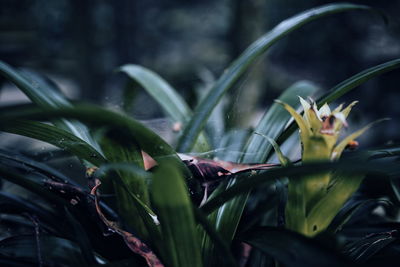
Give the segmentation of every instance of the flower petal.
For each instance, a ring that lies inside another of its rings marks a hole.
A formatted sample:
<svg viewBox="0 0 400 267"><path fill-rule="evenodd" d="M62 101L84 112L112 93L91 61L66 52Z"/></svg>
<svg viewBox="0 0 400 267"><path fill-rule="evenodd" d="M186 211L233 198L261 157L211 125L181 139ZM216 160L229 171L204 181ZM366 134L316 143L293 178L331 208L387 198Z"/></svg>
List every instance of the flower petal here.
<svg viewBox="0 0 400 267"><path fill-rule="evenodd" d="M346 116L341 112L337 112L339 113L333 113L333 116L339 121L346 127L348 127L348 124L346 120Z"/></svg>
<svg viewBox="0 0 400 267"><path fill-rule="evenodd" d="M304 117L306 121L311 132L312 133L318 132L321 127L321 120L318 115L318 110L316 107L315 101L312 105L299 96L301 104L302 104L304 111ZM310 101L313 101L311 98Z"/></svg>
<svg viewBox="0 0 400 267"><path fill-rule="evenodd" d="M353 106L357 104L359 102L357 101L353 101L353 102L349 104L346 108L341 111L340 113L343 114L344 118L345 119L347 118ZM348 126L346 120L344 120L346 122L342 122L344 121L342 119L338 118L340 121L337 122L335 126L335 130L336 132L340 130L344 124L345 128L346 127ZM339 113L333 112L333 114L337 114ZM341 116L340 114L339 116Z"/></svg>
<svg viewBox="0 0 400 267"><path fill-rule="evenodd" d="M358 103L358 101L354 101L348 105L342 112L346 118L347 118L352 108L352 107Z"/></svg>
<svg viewBox="0 0 400 267"><path fill-rule="evenodd" d="M319 111L319 115L322 120L323 120L324 117L326 117L330 116L331 112L331 111L328 104L326 103L319 109L318 113Z"/></svg>
<svg viewBox="0 0 400 267"><path fill-rule="evenodd" d="M282 105L290 114L294 119L296 122L300 130L300 134L302 142L307 142L309 137L311 134L310 130L304 118L299 114L289 105L279 100L275 100L275 102Z"/></svg>
<svg viewBox="0 0 400 267"><path fill-rule="evenodd" d="M344 104L343 103L341 104L332 111L332 113L336 113L341 112L341 111L343 108Z"/></svg>
<svg viewBox="0 0 400 267"><path fill-rule="evenodd" d="M300 102L303 108L304 112L312 107L311 106L306 100L305 100L300 96L298 96L300 100Z"/></svg>

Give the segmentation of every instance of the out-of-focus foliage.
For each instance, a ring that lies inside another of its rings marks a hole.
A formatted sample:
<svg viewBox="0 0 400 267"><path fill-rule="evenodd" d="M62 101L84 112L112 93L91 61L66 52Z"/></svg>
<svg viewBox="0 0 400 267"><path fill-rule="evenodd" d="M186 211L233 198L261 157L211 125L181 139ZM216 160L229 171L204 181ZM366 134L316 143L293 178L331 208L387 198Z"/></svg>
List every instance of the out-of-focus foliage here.
<svg viewBox="0 0 400 267"><path fill-rule="evenodd" d="M369 80L400 67L400 59L394 59L359 72L340 83L318 99L319 87L309 81L300 81L286 87L278 98L290 113L278 103L271 103L254 128L240 129L242 122L227 117L231 115L240 117L250 102L231 99L227 92L234 91L247 73L258 73L252 67L273 44L297 32L307 39L304 29L315 19L322 25L326 18L347 14L375 17L376 10L367 6L345 3L324 5L304 11L285 20L254 41L215 81L210 77L206 95L186 97L153 71L137 65L125 65L119 69L129 77L124 104L125 111L135 104L136 87L143 87L160 106L170 121L173 134L170 143L125 112L114 111L91 104L76 104L67 99L54 83L35 73L15 69L6 63L0 61L0 74L19 88L33 102L25 105L16 104L0 107L0 129L9 142L23 142L23 136L32 138L39 148L31 147L12 149L6 144L0 149L0 264L8 266L176 266L275 266L279 263L288 266L350 266L359 264L386 265L398 256L399 170L399 145L345 153L332 162L331 153L341 154L345 146L329 146L326 157L318 157L320 152L305 137L307 130L314 134L311 138L320 138L321 130L329 130L331 119L309 120L312 129L305 128L299 114L288 106L299 109L298 96L317 98L315 106L336 100ZM332 178L326 186L327 194L311 210L302 210L309 221L322 222L317 234L303 231L286 222L295 217L297 210L292 207L291 185L311 177L323 177L326 173L342 175ZM139 7L125 0L93 5L93 19L97 17L99 29L107 30L107 18L114 22L110 8ZM107 35L90 35L82 28L86 40L107 46L114 32L110 30ZM62 7L68 14L76 4L85 12L86 4L55 1L45 7L56 10ZM100 57L96 66L84 65L87 76L92 78L91 70L97 73L106 61ZM379 196L373 196L368 190L371 182L387 186ZM177 28L186 17L177 11L167 21ZM329 193L349 189L343 185L354 185L345 198L332 198ZM303 150L302 159L299 153L300 145L292 115L301 130ZM277 157L284 165L252 164L273 162ZM355 193L361 177L366 177L360 189ZM185 71L179 70L183 79L191 76ZM42 1L38 1L33 12L40 10ZM244 4L240 1L236 2L237 13ZM60 25L69 19L58 15ZM83 49L85 57L95 55ZM314 129L316 122L325 127ZM174 66L171 59L167 65ZM215 2L222 6L226 2Z"/></svg>

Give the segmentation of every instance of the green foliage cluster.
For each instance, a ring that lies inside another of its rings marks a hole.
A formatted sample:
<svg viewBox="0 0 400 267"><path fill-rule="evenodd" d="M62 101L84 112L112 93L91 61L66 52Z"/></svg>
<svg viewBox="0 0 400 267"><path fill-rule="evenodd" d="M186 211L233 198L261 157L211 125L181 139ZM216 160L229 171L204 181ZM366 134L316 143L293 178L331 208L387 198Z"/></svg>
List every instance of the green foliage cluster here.
<svg viewBox="0 0 400 267"><path fill-rule="evenodd" d="M249 46L227 69L193 111L169 84L152 71L138 65L125 65L119 69L147 91L160 105L172 120L183 125L177 146L173 147L139 122L125 114L115 112L93 105L71 103L55 88L48 84L35 82L5 63L0 62L0 74L13 83L31 99L32 104L2 107L0 113L0 130L32 138L49 143L77 157L88 169L89 183L101 182L99 195L44 163L8 150L0 150L0 178L26 189L22 192L0 191L1 224L17 229L31 227L35 230L33 234L11 236L0 240L0 266L146 266L192 266L273 266L278 263L287 266L342 266L373 262L384 249L388 260L397 256L390 245L396 243L398 224L366 230L361 238L348 237L345 243L331 244L339 234L346 235L342 230L355 214L375 207L379 201L374 199L349 200L339 212L319 207L334 220L313 239L284 228L284 220L287 183L307 176L330 172L345 173L347 181L358 180L360 176L369 175L377 179L390 178L396 194L399 189L395 178L399 176L397 159L399 147L364 151L333 162L327 161L293 164L261 172L237 175L221 182L203 206L198 207L193 200L199 192L190 170L182 162L177 153L214 151L219 158L240 163L269 162L275 154L276 142L282 145L288 144L297 127L291 120L291 115L278 103L272 104L262 117L254 132L241 134L229 130L223 134L221 143L225 146L233 146L242 153L227 155L218 151L211 132L205 127L212 113L221 124L225 120L223 112L213 112L223 97L257 59L275 43L304 24L333 13L355 10L374 11L365 6L349 4L330 4L306 11L284 21ZM337 85L316 101L318 106L331 102L370 79L400 66L399 58L362 71ZM300 81L284 91L278 100L299 109L298 95L305 98L314 94L318 88L309 82ZM142 150L150 155L158 164L152 171L145 171ZM100 210L104 213L105 219L98 216ZM154 261L154 254L160 262Z"/></svg>

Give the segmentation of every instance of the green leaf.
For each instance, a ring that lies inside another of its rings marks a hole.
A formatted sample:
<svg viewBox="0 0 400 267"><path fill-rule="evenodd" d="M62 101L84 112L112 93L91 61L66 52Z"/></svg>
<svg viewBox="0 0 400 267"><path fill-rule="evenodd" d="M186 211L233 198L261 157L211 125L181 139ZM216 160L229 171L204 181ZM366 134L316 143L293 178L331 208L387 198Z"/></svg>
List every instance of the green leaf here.
<svg viewBox="0 0 400 267"><path fill-rule="evenodd" d="M46 189L41 185L36 182L29 179L26 175L24 176L18 174L8 167L0 166L0 176L4 179L20 186L50 201L55 204L59 204L64 205L68 203L68 202L63 199L59 197L55 194Z"/></svg>
<svg viewBox="0 0 400 267"><path fill-rule="evenodd" d="M242 234L241 240L249 244L254 248L259 250L275 258L280 263L288 267L298 267L302 266L306 267L313 266L330 266L334 267L339 266L352 266L350 261L331 248L325 246L314 239L307 238L297 233L286 230L269 227L261 227Z"/></svg>
<svg viewBox="0 0 400 267"><path fill-rule="evenodd" d="M196 266L201 267L202 264L198 232L196 228L192 205L183 177L172 162L160 165L154 174L153 183L151 189L153 204L156 209L160 221L163 241L162 245L163 249L161 249L163 261L168 262L167 265L177 267Z"/></svg>
<svg viewBox="0 0 400 267"><path fill-rule="evenodd" d="M363 175L354 175L352 176L340 173L336 179L335 178L335 183L331 186L325 196L320 200L313 207L307 215L307 232L312 236L326 229L343 206L345 203L351 196L359 187L364 177Z"/></svg>
<svg viewBox="0 0 400 267"><path fill-rule="evenodd" d="M236 261L231 252L230 247L226 241L221 237L214 227L203 213L197 207L193 207L194 214L196 219L204 230L204 234L208 236L210 240L206 239L208 243L211 241L215 247L215 250L218 251L218 255L220 258L220 262L224 263L228 266L238 266ZM202 258L206 266L210 266L206 263L211 259L206 258ZM203 251L204 247L205 243L203 243Z"/></svg>
<svg viewBox="0 0 400 267"><path fill-rule="evenodd" d="M345 80L337 85L331 89L321 97L317 102L319 108L325 103L329 103L337 99L350 91L355 88L369 80L384 73L394 70L400 67L400 59L395 59L373 67L367 69Z"/></svg>
<svg viewBox="0 0 400 267"><path fill-rule="evenodd" d="M23 120L14 120L0 125L0 130L6 132L12 133L32 138L45 142L66 150L80 159L83 159L97 166L106 162L106 159L96 150L85 141L67 131L51 125L38 122Z"/></svg>
<svg viewBox="0 0 400 267"><path fill-rule="evenodd" d="M17 184L42 197L48 197L48 200L53 204L63 204L61 197L59 202L57 201L58 197L52 193L43 186L43 178L60 183L67 184L80 188L84 193L85 188L81 187L77 182L49 166L40 162L38 162L22 155L0 150L0 166L9 174L17 175L16 177L12 176L8 179L9 181ZM116 219L117 216L108 206L101 202L102 209ZM53 202L52 196L57 197ZM41 185L38 188L35 184ZM7 179L6 174L3 178ZM32 181L34 185L30 185ZM35 191L36 187L39 191ZM42 191L43 189L47 190Z"/></svg>
<svg viewBox="0 0 400 267"><path fill-rule="evenodd" d="M348 201L346 204L341 210L335 217L334 219L326 230L326 232L332 233L335 234L340 231L341 231L343 227L353 216L354 215L362 213L367 213L368 210L371 210L371 206L376 207L377 203L385 202L383 201L385 200L373 199L366 199L368 200L356 201Z"/></svg>
<svg viewBox="0 0 400 267"><path fill-rule="evenodd" d="M40 221L43 228L50 232L58 231L59 232L65 232L61 226L60 228L59 220L61 219L60 214L56 214L56 213L36 204L25 198L20 197L6 192L0 192L0 206L1 214L15 214L17 215L25 213L28 214L34 214Z"/></svg>
<svg viewBox="0 0 400 267"><path fill-rule="evenodd" d="M387 176L391 176L395 177L400 174L396 163L385 162L387 163L354 159L346 159L336 162L314 163L310 163L299 166L292 166L280 168L269 169L262 173L249 177L238 182L231 187L209 199L202 207L202 211L207 215L231 199L236 197L241 194L246 194L251 189L261 185L274 182L276 178L283 177L300 176L312 174L323 173L329 171L340 170L341 173L352 174L360 174L373 173L376 177Z"/></svg>
<svg viewBox="0 0 400 267"><path fill-rule="evenodd" d="M68 177L62 173L46 164L36 161L29 157L14 153L10 151L6 150L0 150L0 162L5 166L10 167L14 167L21 170L21 167L25 167L31 168L38 172L42 174L46 177L50 179L58 182L69 183L74 185L78 185L74 180Z"/></svg>
<svg viewBox="0 0 400 267"><path fill-rule="evenodd" d="M343 95L358 87L358 86L375 77L387 72L391 71L400 67L400 59L396 59L379 65L372 67L361 72L351 77L340 83L331 89L324 95L317 100L317 106L320 107L326 103L330 103L334 101ZM294 132L297 127L293 122L279 138L277 142L281 144Z"/></svg>
<svg viewBox="0 0 400 267"><path fill-rule="evenodd" d="M149 205L149 193L147 188L146 181L141 173L121 170L116 170L116 173L112 174L109 180L113 183L114 190L116 195L116 203L120 215L125 223L139 233L139 237L146 242L148 239L148 235L146 227L141 216L138 216L139 213L137 205ZM143 169L144 165L140 147L138 145L135 140L124 136L120 131L105 129L101 138L100 144L103 152L107 158L111 163L124 163L133 165ZM115 181L116 177L114 176L119 176L125 189ZM131 198L131 194L136 197L133 199ZM132 200L134 201L135 205L132 205Z"/></svg>
<svg viewBox="0 0 400 267"><path fill-rule="evenodd" d="M237 162L242 155L242 151L250 135L250 131L241 129L232 129L224 134L219 142L219 146L215 152L215 157L221 160L226 161Z"/></svg>
<svg viewBox="0 0 400 267"><path fill-rule="evenodd" d="M232 130L223 136L221 143L221 150L218 149L216 156L223 160L235 162L239 161L241 156L241 152L249 135L249 131L237 130ZM202 239L202 250L204 262L204 266L212 266L218 264L223 264L227 261L221 260L221 253L217 246L210 236L203 232ZM218 234L222 239L224 243L230 244L231 240L227 240L219 233L218 228L220 228L218 225L218 218L219 214L217 210L216 212L208 215L208 220L210 224L215 225ZM227 182L224 181L213 191L210 197L212 197L219 194L225 190Z"/></svg>
<svg viewBox="0 0 400 267"><path fill-rule="evenodd" d="M285 156L281 150L279 146L274 139L271 138L265 135L255 132L255 134L257 134L267 139L268 141L272 146L276 155L277 155L279 161L282 166L287 166L291 164L291 163L290 159Z"/></svg>
<svg viewBox="0 0 400 267"><path fill-rule="evenodd" d="M351 10L371 10L367 7L362 5L344 4L330 4L311 9L301 13L283 21L266 34L253 43L233 62L216 82L214 86L205 98L194 111L194 115L191 120L185 128L179 143L177 150L181 152L189 152L195 143L197 138L211 113L222 97L234 84L249 67L271 46L294 30L309 22L321 17L331 14Z"/></svg>
<svg viewBox="0 0 400 267"><path fill-rule="evenodd" d="M10 237L0 241L0 256L11 258L17 260L26 260L32 262L32 265L43 265L44 262L47 265L60 265L60 264L68 266L88 266L81 254L78 246L74 243L68 240L48 235L40 234L39 237L40 251L40 255L42 262L38 262L38 248L35 236L30 235Z"/></svg>
<svg viewBox="0 0 400 267"><path fill-rule="evenodd" d="M68 209L69 208L65 208L65 212L66 218L69 222L74 233L75 241L78 245L80 249L81 254L84 258L87 263L91 265L96 264L97 262L94 255L92 246L89 239L88 234L77 219L76 219Z"/></svg>
<svg viewBox="0 0 400 267"><path fill-rule="evenodd" d="M40 84L36 81L31 80L14 69L10 66L4 62L0 61L0 75L3 75L5 78L13 83L26 94L31 101L41 107L47 108L66 107L71 107L72 105L65 97L60 91L50 87L46 84L42 83ZM88 130L85 126L78 122L63 120L59 120L54 123L68 130L75 135L89 144L95 149L100 152L97 144L90 135Z"/></svg>
<svg viewBox="0 0 400 267"><path fill-rule="evenodd" d="M181 167L185 174L189 176L188 170L177 155L174 149L160 137L156 134L137 121L121 114L92 105L79 105L69 108L40 108L24 105L14 107L0 108L0 125L9 123L17 119L49 120L63 117L71 119L79 120L93 127L93 129L101 129L106 128L121 133L121 138L128 138L135 140L142 149L155 159L158 163L169 159L174 161L176 165Z"/></svg>
<svg viewBox="0 0 400 267"><path fill-rule="evenodd" d="M184 123L189 120L189 119L192 114L192 112L187 104L175 90L162 78L154 72L148 69L138 65L131 64L127 64L120 67L118 70L124 73L137 82L157 101L165 111L175 122L179 122Z"/></svg>
<svg viewBox="0 0 400 267"><path fill-rule="evenodd" d="M226 240L232 240L243 211L247 201L249 192L239 196L221 207L215 220L218 221L218 230ZM277 137L281 133L288 122L292 118L286 110L282 108L280 104L274 103L265 114L256 128L255 132L268 136L273 139ZM257 163L265 161L272 147L270 143L261 136L254 134L250 138L244 152L241 162L250 163ZM304 82L299 82L288 88L278 99L296 107L300 105L298 99L298 95L306 97L315 92L317 88L310 83L302 81ZM241 179L237 178L231 179L226 187L227 189L237 183Z"/></svg>
<svg viewBox="0 0 400 267"><path fill-rule="evenodd" d="M101 179L103 181L112 179L114 183L116 190L119 195L118 201L123 201L123 203L116 203L119 205L123 205L122 210L127 210L128 214L120 214L121 217L124 218L124 222L133 227L141 239L151 246L153 246L160 238L160 231L157 216L148 204L144 203L142 199L138 195L134 193L134 189L128 186L126 179L121 178L119 175L112 175L112 172L117 171L124 174L134 174L136 178L142 179L147 188L152 176L150 173L145 171L139 167L129 163L112 163L110 164L102 165L96 173Z"/></svg>
<svg viewBox="0 0 400 267"><path fill-rule="evenodd" d="M128 64L120 67L118 70L124 73L143 87L173 120L177 123L186 124L190 119L192 115L192 111L184 100L175 90L172 86L167 83L164 79L154 72L141 66L132 64ZM203 132L199 141L197 142L195 151L199 152L207 151L211 148Z"/></svg>
<svg viewBox="0 0 400 267"><path fill-rule="evenodd" d="M290 114L275 102L266 112L255 129L254 132L267 136L272 139L276 140L283 131L291 118ZM242 162L265 162L272 148L272 146L270 142L261 136L256 134L251 136L250 140L248 142ZM298 97L300 96L305 98L314 94L318 89L315 85L307 81L299 81L285 90L278 99L283 102L286 103L292 107L296 108L300 107Z"/></svg>

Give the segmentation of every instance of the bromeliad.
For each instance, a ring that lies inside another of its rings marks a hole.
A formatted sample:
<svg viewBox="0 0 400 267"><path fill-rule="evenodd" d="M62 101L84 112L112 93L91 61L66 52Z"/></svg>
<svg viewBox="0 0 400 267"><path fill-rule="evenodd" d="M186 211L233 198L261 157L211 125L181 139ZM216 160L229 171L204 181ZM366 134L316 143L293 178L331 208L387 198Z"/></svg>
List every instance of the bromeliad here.
<svg viewBox="0 0 400 267"><path fill-rule="evenodd" d="M363 176L351 177L342 173L332 172L311 175L303 177L292 177L289 179L288 192L288 199L285 212L287 228L301 233L308 236L312 236L326 229L336 214L347 200L358 188L362 180ZM304 115L302 116L298 113L289 105L280 101L275 101L282 105L293 117L299 128L302 147L302 162L331 161L339 159L342 153L348 144L358 144L354 140L366 131L372 125L369 125L353 133L338 142L341 130L347 126L347 118L352 108L357 102L357 100L343 109L343 104L331 111L328 104L324 104L319 110L315 102L309 103L300 97L300 101L304 110Z"/></svg>

